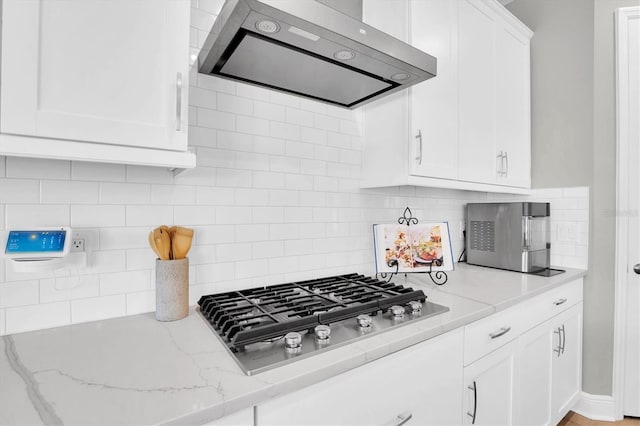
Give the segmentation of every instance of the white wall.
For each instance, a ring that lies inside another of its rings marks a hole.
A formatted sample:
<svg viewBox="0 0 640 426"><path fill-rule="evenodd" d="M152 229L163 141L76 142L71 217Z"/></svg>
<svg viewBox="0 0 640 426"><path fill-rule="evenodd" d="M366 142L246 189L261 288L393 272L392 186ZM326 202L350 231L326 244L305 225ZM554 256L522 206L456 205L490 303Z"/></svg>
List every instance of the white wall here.
<svg viewBox="0 0 640 426"><path fill-rule="evenodd" d="M90 267L53 274L15 274L5 262L0 262L0 335L133 314L154 311L154 257L146 242L149 230L163 223L196 227L195 242L190 254L190 294L192 304L203 294L346 272L374 273L371 224L395 221L408 204L421 221L450 221L455 257L463 247L459 232L466 202L493 199L523 199L518 197L425 188L406 187L371 190L359 190L362 144L357 113L273 92L193 73L190 91L190 146L197 151L198 167L176 178L166 169L0 157L0 230L20 226L68 225L91 232L93 255ZM552 261L558 265L586 267L588 195L586 188L538 190L533 198L552 201ZM192 43L195 53L222 2L199 0L198 9L192 9Z"/></svg>

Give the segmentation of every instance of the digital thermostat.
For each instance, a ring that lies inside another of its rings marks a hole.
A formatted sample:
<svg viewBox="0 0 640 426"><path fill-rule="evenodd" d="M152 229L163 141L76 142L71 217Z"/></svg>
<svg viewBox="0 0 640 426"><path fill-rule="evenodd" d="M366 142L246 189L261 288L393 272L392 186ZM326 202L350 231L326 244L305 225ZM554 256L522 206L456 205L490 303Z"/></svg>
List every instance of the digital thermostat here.
<svg viewBox="0 0 640 426"><path fill-rule="evenodd" d="M71 228L67 227L57 227L55 228L42 228L18 230L9 230L5 250L5 256L16 260L61 258L65 256L69 253L71 241Z"/></svg>

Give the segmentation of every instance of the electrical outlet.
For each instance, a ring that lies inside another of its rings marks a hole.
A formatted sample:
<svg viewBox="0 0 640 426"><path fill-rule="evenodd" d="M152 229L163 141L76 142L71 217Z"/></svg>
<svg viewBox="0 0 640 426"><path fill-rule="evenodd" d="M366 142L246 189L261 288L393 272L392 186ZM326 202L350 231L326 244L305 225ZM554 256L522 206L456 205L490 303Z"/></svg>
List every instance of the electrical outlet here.
<svg viewBox="0 0 640 426"><path fill-rule="evenodd" d="M73 238L71 244L70 252L85 252L85 240L83 239L77 238Z"/></svg>

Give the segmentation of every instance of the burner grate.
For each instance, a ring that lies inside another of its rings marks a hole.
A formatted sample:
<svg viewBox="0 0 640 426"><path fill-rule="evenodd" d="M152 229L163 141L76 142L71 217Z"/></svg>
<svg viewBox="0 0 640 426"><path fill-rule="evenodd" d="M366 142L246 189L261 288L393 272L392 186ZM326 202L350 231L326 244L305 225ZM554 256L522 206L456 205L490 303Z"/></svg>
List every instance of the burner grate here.
<svg viewBox="0 0 640 426"><path fill-rule="evenodd" d="M361 314L374 314L386 310L394 305L402 305L414 300L424 301L426 297L423 292L357 274L347 274L286 284L282 284L260 288L202 296L198 302L201 313L234 351L243 350L246 345L278 338L289 332L312 329L318 324L327 324L355 317Z"/></svg>

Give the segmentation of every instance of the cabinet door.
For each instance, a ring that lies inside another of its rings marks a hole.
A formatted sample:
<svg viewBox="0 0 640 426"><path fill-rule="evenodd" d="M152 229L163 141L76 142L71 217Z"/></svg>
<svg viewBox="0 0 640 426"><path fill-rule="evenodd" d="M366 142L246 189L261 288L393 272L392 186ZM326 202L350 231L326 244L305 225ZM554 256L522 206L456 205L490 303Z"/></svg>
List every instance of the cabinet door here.
<svg viewBox="0 0 640 426"><path fill-rule="evenodd" d="M560 354L554 353L552 369L553 373L553 381L551 405L552 411L552 422L558 422L570 410L578 398L581 388L582 354L582 314L583 304L580 303L554 318L554 329L561 329Z"/></svg>
<svg viewBox="0 0 640 426"><path fill-rule="evenodd" d="M189 54L189 22L190 2L182 0L76 0L56 1L34 0L5 0L3 4L1 114L1 133L185 151L187 144L187 101Z"/></svg>
<svg viewBox="0 0 640 426"><path fill-rule="evenodd" d="M409 157L411 174L431 177L456 179L458 175L458 130L457 34L457 2L449 0L411 0L411 27L410 41L413 46L437 57L437 76L411 88L411 126L410 143L412 150Z"/></svg>
<svg viewBox="0 0 640 426"><path fill-rule="evenodd" d="M529 188L530 183L530 70L529 39L506 26L496 28L496 110L496 141L498 148L504 155L501 165L503 173L499 174L497 183L505 185Z"/></svg>
<svg viewBox="0 0 640 426"><path fill-rule="evenodd" d="M518 378L517 382L518 386L516 401L517 425L542 425L551 424L551 411L550 407L552 383L552 361L553 349L557 349L560 344L560 335L553 332L553 325L551 321L547 321L524 334L518 340Z"/></svg>
<svg viewBox="0 0 640 426"><path fill-rule="evenodd" d="M495 84L496 65L495 56L495 17L485 4L477 0L460 0L458 4L459 9L458 20L459 130L459 180L484 183L495 183L497 156L495 138L495 105L496 101Z"/></svg>
<svg viewBox="0 0 640 426"><path fill-rule="evenodd" d="M408 419L406 425L460 425L462 406L459 393L462 386L462 330L456 330L375 361L327 380L266 403L257 407L257 425L397 425Z"/></svg>
<svg viewBox="0 0 640 426"><path fill-rule="evenodd" d="M487 425L510 425L514 423L513 412L515 385L515 360L517 347L515 341L505 345L468 366L464 370L464 404L463 408L464 424Z"/></svg>

